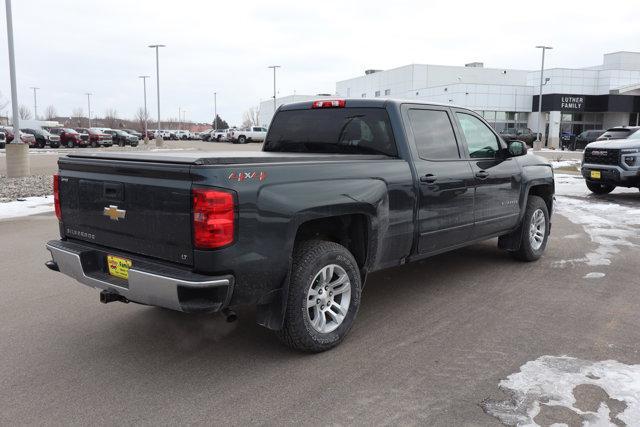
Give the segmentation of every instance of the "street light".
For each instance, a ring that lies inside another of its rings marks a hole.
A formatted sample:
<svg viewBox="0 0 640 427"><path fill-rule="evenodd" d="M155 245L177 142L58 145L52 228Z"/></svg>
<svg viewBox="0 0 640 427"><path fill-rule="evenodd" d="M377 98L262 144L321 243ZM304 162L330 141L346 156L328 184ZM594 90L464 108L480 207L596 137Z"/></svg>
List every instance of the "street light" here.
<svg viewBox="0 0 640 427"><path fill-rule="evenodd" d="M157 91L157 117L158 121L157 126L158 134L157 138L157 142L161 140L160 127L161 127L160 98L159 70L159 48L166 46L158 43L154 45L150 45L147 47L155 49L156 59L156 69Z"/></svg>
<svg viewBox="0 0 640 427"><path fill-rule="evenodd" d="M282 67L278 65L267 66L273 69L273 100L274 110L274 114L275 116L276 106L276 69Z"/></svg>
<svg viewBox="0 0 640 427"><path fill-rule="evenodd" d="M148 119L147 106L146 85L146 79L150 77L151 76L145 75L139 76L139 78L143 80L143 84L144 104L144 139L145 143L148 143Z"/></svg>
<svg viewBox="0 0 640 427"><path fill-rule="evenodd" d="M544 68L545 54L546 50L550 50L554 48L549 46L540 45L535 47L542 50L542 58L541 65L540 78L538 106L538 129L537 138L536 142L538 142L537 146L541 148L542 142L541 138L542 134L541 126L542 127L541 121L542 117L541 113L542 111L542 93L544 76Z"/></svg>
<svg viewBox="0 0 640 427"><path fill-rule="evenodd" d="M28 176L30 172L28 150L28 144L22 144L20 136L20 130L16 75L15 64L12 16L11 4L11 0L5 0L6 10L7 34L9 60L10 76L14 138L11 144L6 145L6 163L7 177L15 177Z"/></svg>
<svg viewBox="0 0 640 427"><path fill-rule="evenodd" d="M87 96L88 110L88 127L91 128L91 111L90 96L93 94L88 92L84 94Z"/></svg>
<svg viewBox="0 0 640 427"><path fill-rule="evenodd" d="M34 119L37 120L37 98L36 91L40 88L38 87L31 87L29 88L33 90L34 102Z"/></svg>

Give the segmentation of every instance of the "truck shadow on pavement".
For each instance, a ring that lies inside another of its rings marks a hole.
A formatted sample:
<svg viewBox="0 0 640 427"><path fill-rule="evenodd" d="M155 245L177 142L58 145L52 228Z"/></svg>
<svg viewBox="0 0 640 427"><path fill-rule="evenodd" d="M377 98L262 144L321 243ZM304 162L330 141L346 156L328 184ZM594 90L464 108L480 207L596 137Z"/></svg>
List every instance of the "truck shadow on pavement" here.
<svg viewBox="0 0 640 427"><path fill-rule="evenodd" d="M136 347L128 349L126 358L129 362L157 357L161 358L182 355L207 353L208 363L213 358L223 362L215 369L224 369L224 361L254 357L257 352L262 357L269 355L276 360L286 356L295 358L305 355L286 349L273 334L255 323L255 307L241 307L237 309L238 321L228 324L222 315L187 314L154 307L143 307L130 304L119 308L118 312L124 319L114 318L113 313L105 313L101 325L105 330L95 332L99 334L108 334L117 341L116 347L129 347L132 342ZM393 318L397 321L417 310L426 310L434 297L449 293L463 292L464 288L482 286L476 276L488 274L488 270L501 269L504 265L520 266L524 265L513 260L504 252L496 249L496 241L492 240L411 264L386 270L370 275L365 287L358 317L350 336L335 351L357 344L358 339L352 340L352 335L366 341L371 327L384 329L386 320ZM111 356L121 357L118 350ZM131 352L140 353L132 358ZM71 349L83 348L75 345Z"/></svg>

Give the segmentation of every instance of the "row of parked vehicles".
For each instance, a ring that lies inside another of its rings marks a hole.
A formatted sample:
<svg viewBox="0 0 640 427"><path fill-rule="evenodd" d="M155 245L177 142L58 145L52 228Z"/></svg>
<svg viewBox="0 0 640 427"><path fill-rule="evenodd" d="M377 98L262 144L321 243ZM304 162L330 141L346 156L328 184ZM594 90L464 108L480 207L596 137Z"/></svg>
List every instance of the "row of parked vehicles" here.
<svg viewBox="0 0 640 427"><path fill-rule="evenodd" d="M227 129L214 129L199 133L199 138L204 141L219 142L227 142L243 144L251 142L264 142L267 132L267 128L260 126L254 126L242 129L233 128Z"/></svg>
<svg viewBox="0 0 640 427"><path fill-rule="evenodd" d="M20 131L20 138L22 142L27 144L33 148L52 148L65 147L69 148L84 147L97 147L117 145L122 146L129 145L134 147L138 145L140 140L144 138L143 134L132 129L114 129L98 127L86 128L52 127L46 126L38 127L22 128ZM0 127L0 148L4 148L5 144L13 141L15 136L12 128L8 127Z"/></svg>

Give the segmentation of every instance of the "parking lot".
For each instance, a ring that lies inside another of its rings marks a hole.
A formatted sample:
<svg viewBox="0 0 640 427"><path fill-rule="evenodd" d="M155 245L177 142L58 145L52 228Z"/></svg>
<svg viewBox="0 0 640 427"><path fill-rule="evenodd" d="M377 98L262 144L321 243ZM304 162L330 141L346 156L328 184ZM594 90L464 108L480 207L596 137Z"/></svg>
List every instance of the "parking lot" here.
<svg viewBox="0 0 640 427"><path fill-rule="evenodd" d="M557 209L546 254L538 263L517 263L489 241L417 263L376 273L368 280L356 325L343 345L320 355L295 354L281 346L271 333L255 324L253 309L240 309L238 322L227 324L221 316L190 315L132 304L99 305L97 293L43 267L49 257L43 243L57 237L57 221L52 212L0 221L0 266L3 297L0 301L0 336L3 362L0 367L0 424L174 424L178 423L255 424L330 424L491 425L524 423L529 417L542 426L557 423L580 425L584 420L639 424L640 372L640 332L637 327L637 260L640 255L640 191L619 189L601 198L590 194L578 174L557 174ZM162 149L236 150L259 149L259 144L243 145L171 142ZM32 169L43 174L53 173L58 156L68 151L59 150L31 156ZM578 159L579 153L563 154L562 160ZM546 157L558 161L559 153L545 152Z"/></svg>

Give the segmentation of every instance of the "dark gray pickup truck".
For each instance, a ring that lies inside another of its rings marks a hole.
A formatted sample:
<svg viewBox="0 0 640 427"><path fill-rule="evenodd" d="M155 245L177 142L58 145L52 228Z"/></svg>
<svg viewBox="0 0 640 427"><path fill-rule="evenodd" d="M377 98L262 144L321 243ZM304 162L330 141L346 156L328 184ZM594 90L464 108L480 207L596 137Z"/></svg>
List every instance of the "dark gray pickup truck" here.
<svg viewBox="0 0 640 427"><path fill-rule="evenodd" d="M46 243L52 257L47 266L100 291L101 302L134 302L188 312L222 312L232 318L234 306L257 305L257 323L273 330L290 347L308 351L322 351L339 344L352 326L360 304L362 289L369 273L424 258L497 236L499 246L521 261L536 261L544 252L550 231L554 197L554 177L549 163L529 153L522 142L505 143L481 117L469 110L450 106L391 100L325 100L280 106L270 126L262 152L80 153L62 157L54 180L56 213L59 221L61 239Z"/></svg>

